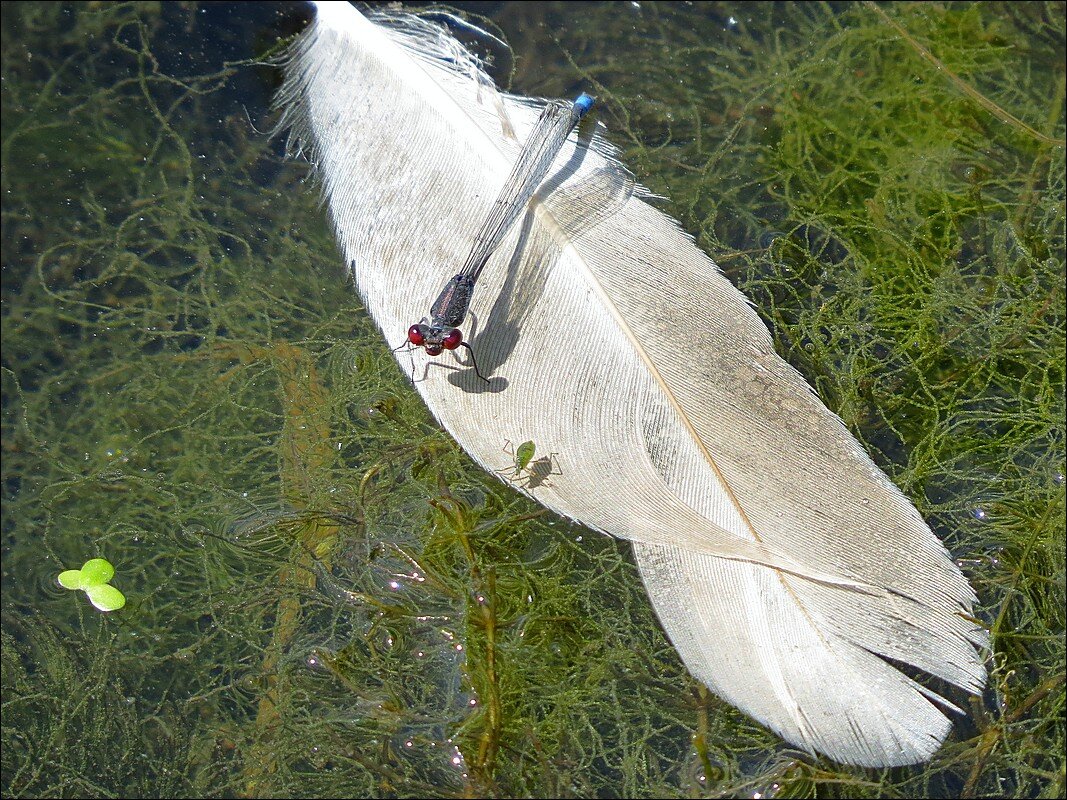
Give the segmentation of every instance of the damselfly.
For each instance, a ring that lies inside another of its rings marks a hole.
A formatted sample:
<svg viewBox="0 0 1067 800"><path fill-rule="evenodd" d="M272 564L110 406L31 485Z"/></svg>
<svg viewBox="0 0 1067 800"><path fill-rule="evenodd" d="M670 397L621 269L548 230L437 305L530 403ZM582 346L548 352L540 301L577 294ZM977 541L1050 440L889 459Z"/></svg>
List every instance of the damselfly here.
<svg viewBox="0 0 1067 800"><path fill-rule="evenodd" d="M490 212L477 235L473 246L461 270L450 279L431 307L429 318L408 328L407 337L409 343L422 348L431 356L463 346L470 352L475 372L485 381L477 367L473 352L459 328L467 315L476 282L489 259L515 223L543 181L571 132L594 103L594 98L583 92L573 103L557 102L549 104L542 112Z"/></svg>

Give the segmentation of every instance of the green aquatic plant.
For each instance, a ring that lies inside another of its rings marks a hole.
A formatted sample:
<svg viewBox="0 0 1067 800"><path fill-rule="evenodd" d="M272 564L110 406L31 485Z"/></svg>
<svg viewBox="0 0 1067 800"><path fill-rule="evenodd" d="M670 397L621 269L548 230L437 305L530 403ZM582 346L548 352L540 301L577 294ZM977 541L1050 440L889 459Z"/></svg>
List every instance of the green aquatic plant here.
<svg viewBox="0 0 1067 800"><path fill-rule="evenodd" d="M126 598L120 591L109 583L116 571L110 562L102 558L96 558L88 561L79 569L62 571L57 577L59 584L67 589L84 591L94 607L103 612L117 611L126 605Z"/></svg>

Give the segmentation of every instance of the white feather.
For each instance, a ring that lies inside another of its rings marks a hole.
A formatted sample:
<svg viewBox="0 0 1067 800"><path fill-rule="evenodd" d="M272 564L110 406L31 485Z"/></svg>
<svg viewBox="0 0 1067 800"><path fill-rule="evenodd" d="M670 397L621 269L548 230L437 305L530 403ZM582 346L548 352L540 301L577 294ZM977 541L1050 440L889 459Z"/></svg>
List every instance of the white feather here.
<svg viewBox="0 0 1067 800"><path fill-rule="evenodd" d="M881 767L929 759L952 727L939 706L952 707L884 659L907 664L972 692L980 692L986 675L976 652L985 637L967 615L975 598L970 587L921 517L793 368L775 354L769 333L743 297L674 222L642 200L611 189L582 198L599 175L617 171L609 145L599 139L586 151L567 146L554 167L567 176L560 190L532 202L528 215L491 259L477 286L466 330L488 385L451 354L433 360L421 352L397 355L435 416L479 464L496 472L510 466L504 442L531 439L554 457L560 473L527 488L543 505L599 531L632 540L642 576L663 626L693 674L717 693L798 746L847 763ZM344 256L367 307L392 347L398 347L463 259L539 111L537 103L498 93L470 56L445 33L407 17L376 25L346 3L318 3L316 21L296 45L279 101L296 141L310 146ZM612 207L583 226L580 219L599 202Z"/></svg>

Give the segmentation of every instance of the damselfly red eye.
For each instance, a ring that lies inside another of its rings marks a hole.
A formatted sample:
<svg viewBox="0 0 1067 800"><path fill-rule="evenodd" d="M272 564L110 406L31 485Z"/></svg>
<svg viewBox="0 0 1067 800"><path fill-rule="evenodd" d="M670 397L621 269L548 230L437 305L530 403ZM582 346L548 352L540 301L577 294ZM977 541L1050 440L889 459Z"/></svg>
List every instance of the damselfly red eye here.
<svg viewBox="0 0 1067 800"><path fill-rule="evenodd" d="M444 338L441 342L441 346L445 349L452 350L456 349L462 343L463 339L462 332L458 329L452 329Z"/></svg>
<svg viewBox="0 0 1067 800"><path fill-rule="evenodd" d="M407 332L408 341L415 346L422 346L425 341L425 336L421 326L417 324L410 327Z"/></svg>

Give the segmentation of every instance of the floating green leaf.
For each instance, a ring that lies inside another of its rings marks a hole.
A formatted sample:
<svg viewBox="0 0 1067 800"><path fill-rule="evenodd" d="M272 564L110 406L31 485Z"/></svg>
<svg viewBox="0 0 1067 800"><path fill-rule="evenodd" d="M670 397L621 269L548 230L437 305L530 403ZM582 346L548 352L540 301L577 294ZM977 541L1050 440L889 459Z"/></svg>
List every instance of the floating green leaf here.
<svg viewBox="0 0 1067 800"><path fill-rule="evenodd" d="M106 559L99 558L90 560L85 563L80 571L88 585L105 584L109 582L114 575L115 571L113 566Z"/></svg>
<svg viewBox="0 0 1067 800"><path fill-rule="evenodd" d="M61 573L58 577L59 583L65 588L73 590L85 589L84 575L82 570L68 570Z"/></svg>
<svg viewBox="0 0 1067 800"><path fill-rule="evenodd" d="M87 561L80 570L66 570L58 576L59 583L67 589L84 591L93 605L98 609L105 612L121 609L126 604L126 598L119 590L109 584L110 579L114 576L114 568L106 559L98 558Z"/></svg>
<svg viewBox="0 0 1067 800"><path fill-rule="evenodd" d="M103 584L87 587L85 591L91 602L98 609L105 612L118 610L124 606L126 602L125 596L118 590L109 584Z"/></svg>

